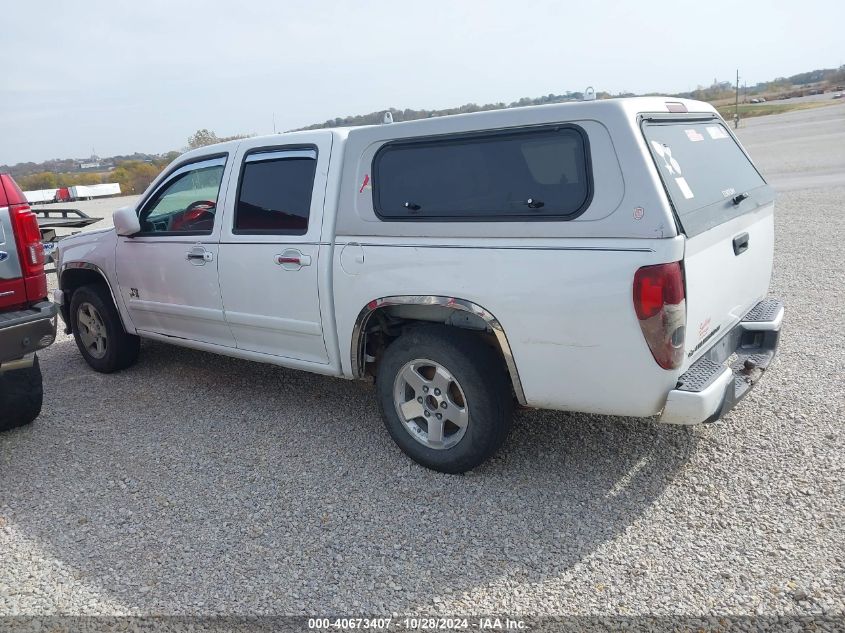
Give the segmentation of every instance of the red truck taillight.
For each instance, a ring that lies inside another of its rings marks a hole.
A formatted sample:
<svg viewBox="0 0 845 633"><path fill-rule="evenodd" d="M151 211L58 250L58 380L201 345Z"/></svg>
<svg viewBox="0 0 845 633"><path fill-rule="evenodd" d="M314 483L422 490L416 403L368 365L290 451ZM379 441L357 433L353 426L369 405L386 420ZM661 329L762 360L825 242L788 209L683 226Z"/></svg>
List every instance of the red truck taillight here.
<svg viewBox="0 0 845 633"><path fill-rule="evenodd" d="M676 369L682 364L684 353L685 327L686 323L685 288L680 261L639 268L635 274L633 286L633 297L634 307L645 339L656 362L664 369Z"/></svg>
<svg viewBox="0 0 845 633"><path fill-rule="evenodd" d="M11 204L9 208L11 216L11 221L18 247L24 278L44 273L45 254L39 227L36 216L27 204Z"/></svg>
<svg viewBox="0 0 845 633"><path fill-rule="evenodd" d="M9 210L12 230L17 247L22 272L23 292L21 298L24 303L37 301L47 298L47 282L44 268L45 254L36 214L32 212L23 193L13 179L7 174L0 174L0 188Z"/></svg>

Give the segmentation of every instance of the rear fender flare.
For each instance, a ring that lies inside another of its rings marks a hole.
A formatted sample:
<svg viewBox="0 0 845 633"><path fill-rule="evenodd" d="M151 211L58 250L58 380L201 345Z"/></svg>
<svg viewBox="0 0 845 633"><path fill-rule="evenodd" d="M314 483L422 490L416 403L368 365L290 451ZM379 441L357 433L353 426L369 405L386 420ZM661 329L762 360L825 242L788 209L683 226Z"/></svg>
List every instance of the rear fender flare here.
<svg viewBox="0 0 845 633"><path fill-rule="evenodd" d="M483 320L491 330L497 341L505 361L517 401L524 406L527 402L512 351L503 327L493 314L479 305L464 299L452 297L429 295L401 295L378 298L371 301L360 311L353 328L351 346L351 366L354 378L360 378L364 376L365 355L364 350L366 326L371 316L379 309L389 306L408 305L437 306L463 312L467 312Z"/></svg>

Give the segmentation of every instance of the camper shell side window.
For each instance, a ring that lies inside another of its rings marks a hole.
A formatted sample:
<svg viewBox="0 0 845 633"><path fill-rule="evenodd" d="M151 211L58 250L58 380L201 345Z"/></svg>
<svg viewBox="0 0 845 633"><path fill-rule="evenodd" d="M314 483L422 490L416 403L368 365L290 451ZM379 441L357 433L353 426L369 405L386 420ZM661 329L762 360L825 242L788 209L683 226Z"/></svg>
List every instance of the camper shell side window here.
<svg viewBox="0 0 845 633"><path fill-rule="evenodd" d="M373 159L373 204L376 215L383 221L530 221L571 220L585 211L592 199L593 187L588 137L578 125L561 125L493 131L389 142L379 149Z"/></svg>

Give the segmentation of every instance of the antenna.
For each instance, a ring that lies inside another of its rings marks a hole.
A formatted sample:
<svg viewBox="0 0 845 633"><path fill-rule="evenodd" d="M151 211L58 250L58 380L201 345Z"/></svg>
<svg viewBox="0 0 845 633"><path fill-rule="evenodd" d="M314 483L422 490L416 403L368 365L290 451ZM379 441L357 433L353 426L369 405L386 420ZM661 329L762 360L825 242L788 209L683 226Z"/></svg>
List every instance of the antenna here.
<svg viewBox="0 0 845 633"><path fill-rule="evenodd" d="M385 124L392 124L394 121L392 113L389 111L385 111L383 116L383 120L382 123Z"/></svg>
<svg viewBox="0 0 845 633"><path fill-rule="evenodd" d="M596 99L596 95L595 90L592 86L588 86L585 90L583 94L583 101L593 101Z"/></svg>
<svg viewBox="0 0 845 633"><path fill-rule="evenodd" d="M276 133L275 114L273 111L272 116L273 127L273 131L274 135Z"/></svg>

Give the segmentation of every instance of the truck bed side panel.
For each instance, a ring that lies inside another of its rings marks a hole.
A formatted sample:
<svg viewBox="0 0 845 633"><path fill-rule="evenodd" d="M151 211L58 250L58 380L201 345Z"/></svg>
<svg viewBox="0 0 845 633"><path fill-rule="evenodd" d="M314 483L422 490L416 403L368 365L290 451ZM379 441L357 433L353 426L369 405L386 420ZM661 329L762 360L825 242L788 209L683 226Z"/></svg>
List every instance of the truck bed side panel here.
<svg viewBox="0 0 845 633"><path fill-rule="evenodd" d="M666 393L675 386L678 372L662 370L654 361L642 335L632 303L632 279L639 266L680 260L684 243L681 238L658 240L498 240L495 246L488 240L434 240L350 237L353 249L361 248L364 262L342 255L345 244L338 243L335 253L335 289L340 341L350 341L356 316L371 300L395 295L424 295L449 296L473 302L488 310L504 327L529 406L609 414L648 416L658 413L665 403ZM343 357L345 374L352 372L348 351Z"/></svg>

